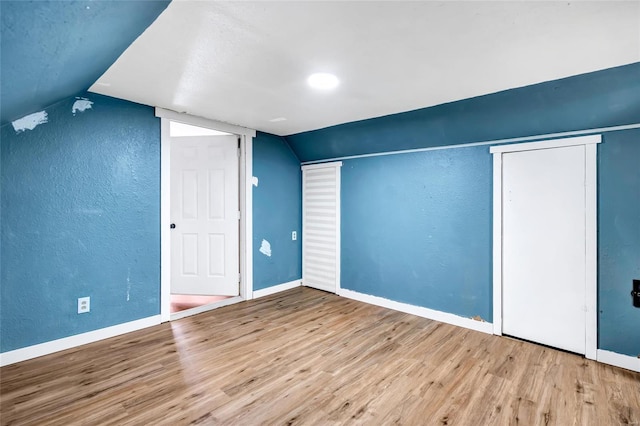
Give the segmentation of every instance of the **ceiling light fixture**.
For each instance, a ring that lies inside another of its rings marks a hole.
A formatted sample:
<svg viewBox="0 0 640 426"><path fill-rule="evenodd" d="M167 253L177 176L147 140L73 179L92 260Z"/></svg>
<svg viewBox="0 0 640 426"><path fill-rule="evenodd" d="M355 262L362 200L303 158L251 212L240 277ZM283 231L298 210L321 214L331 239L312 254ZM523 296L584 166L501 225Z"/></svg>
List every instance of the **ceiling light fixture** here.
<svg viewBox="0 0 640 426"><path fill-rule="evenodd" d="M315 89L322 90L330 90L335 88L338 86L339 82L338 78L334 75L329 73L315 73L308 77L307 81L310 86Z"/></svg>

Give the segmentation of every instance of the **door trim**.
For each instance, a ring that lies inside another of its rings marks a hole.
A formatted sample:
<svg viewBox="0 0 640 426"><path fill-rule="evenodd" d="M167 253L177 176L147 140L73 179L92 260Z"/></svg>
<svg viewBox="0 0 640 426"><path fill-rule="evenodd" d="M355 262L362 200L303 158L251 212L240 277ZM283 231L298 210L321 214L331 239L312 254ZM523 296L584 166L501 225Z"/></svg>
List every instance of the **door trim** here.
<svg viewBox="0 0 640 426"><path fill-rule="evenodd" d="M581 145L585 146L585 245L586 250L585 293L586 298L585 321L586 333L585 340L586 358L595 360L597 355L597 144L601 142L601 135L591 135L580 137L514 144L494 146L490 148L490 152L493 156L493 334L502 336L502 162L504 153Z"/></svg>
<svg viewBox="0 0 640 426"><path fill-rule="evenodd" d="M168 124L172 121L222 131L238 135L240 139L240 159L239 163L240 179L239 185L240 207L240 297L228 300L249 300L253 298L253 279L252 240L253 236L252 213L252 152L253 138L257 135L254 130L160 108L155 108L155 115L161 119L161 198L160 227L161 261L160 304L161 322L171 321L170 304L171 252L170 211L170 147L171 142Z"/></svg>

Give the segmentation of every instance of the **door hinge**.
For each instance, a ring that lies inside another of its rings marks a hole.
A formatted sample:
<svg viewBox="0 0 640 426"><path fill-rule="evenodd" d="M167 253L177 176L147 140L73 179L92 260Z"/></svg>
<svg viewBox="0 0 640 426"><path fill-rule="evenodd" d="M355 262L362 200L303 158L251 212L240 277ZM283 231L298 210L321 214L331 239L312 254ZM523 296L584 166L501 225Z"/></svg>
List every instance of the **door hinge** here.
<svg viewBox="0 0 640 426"><path fill-rule="evenodd" d="M238 277L238 282L240 285L241 281L241 275L239 272Z"/></svg>
<svg viewBox="0 0 640 426"><path fill-rule="evenodd" d="M241 151L240 147L238 147L237 151L237 155L240 159L241 155Z"/></svg>
<svg viewBox="0 0 640 426"><path fill-rule="evenodd" d="M241 211L237 211L237 219L240 220L241 218Z"/></svg>

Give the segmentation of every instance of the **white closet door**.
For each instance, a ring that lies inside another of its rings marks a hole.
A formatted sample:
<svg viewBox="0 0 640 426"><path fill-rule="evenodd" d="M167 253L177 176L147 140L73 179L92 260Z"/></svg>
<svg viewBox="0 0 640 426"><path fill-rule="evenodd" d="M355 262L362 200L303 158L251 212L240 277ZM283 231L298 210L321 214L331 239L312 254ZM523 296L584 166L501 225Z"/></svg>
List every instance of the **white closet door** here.
<svg viewBox="0 0 640 426"><path fill-rule="evenodd" d="M341 162L336 162L327 164L302 166L303 193L303 285L335 293L339 287L340 271L340 178Z"/></svg>
<svg viewBox="0 0 640 426"><path fill-rule="evenodd" d="M495 146L489 150L494 154L493 265L493 311L494 333L509 335L583 354L588 358L595 359L597 344L597 244L597 179L597 144L601 142L600 134L570 138Z"/></svg>
<svg viewBox="0 0 640 426"><path fill-rule="evenodd" d="M503 333L578 353L585 354L585 251L585 146L571 146L558 148L506 153L503 157Z"/></svg>

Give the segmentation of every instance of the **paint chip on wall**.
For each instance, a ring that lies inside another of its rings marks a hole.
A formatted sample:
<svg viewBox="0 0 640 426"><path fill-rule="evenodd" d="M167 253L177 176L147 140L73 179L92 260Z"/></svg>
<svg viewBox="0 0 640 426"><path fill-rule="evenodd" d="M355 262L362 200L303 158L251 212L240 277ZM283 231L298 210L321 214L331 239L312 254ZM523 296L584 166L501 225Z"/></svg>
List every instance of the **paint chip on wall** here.
<svg viewBox="0 0 640 426"><path fill-rule="evenodd" d="M48 115L46 111L41 111L26 116L12 122L14 130L18 133L28 130L32 130L40 124L44 124L48 122Z"/></svg>
<svg viewBox="0 0 640 426"><path fill-rule="evenodd" d="M259 181L257 177L253 176L252 178L252 182L253 186L258 187Z"/></svg>
<svg viewBox="0 0 640 426"><path fill-rule="evenodd" d="M271 248L270 244L267 240L263 239L259 251L263 254L269 257L271 257Z"/></svg>
<svg viewBox="0 0 640 426"><path fill-rule="evenodd" d="M77 112L83 112L88 109L92 109L93 102L86 98L83 98L77 97L72 107L72 112L74 116Z"/></svg>

